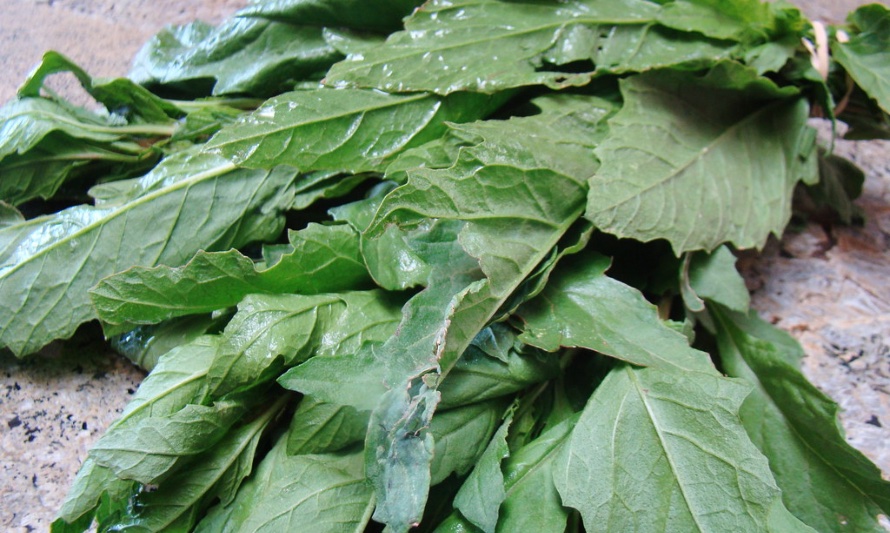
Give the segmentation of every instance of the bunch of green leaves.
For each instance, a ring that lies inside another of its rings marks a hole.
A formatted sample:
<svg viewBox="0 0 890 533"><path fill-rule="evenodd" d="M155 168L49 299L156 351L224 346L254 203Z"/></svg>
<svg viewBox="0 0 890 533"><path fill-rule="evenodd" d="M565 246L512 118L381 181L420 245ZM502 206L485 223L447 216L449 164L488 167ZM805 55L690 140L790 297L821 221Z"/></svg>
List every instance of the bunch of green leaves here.
<svg viewBox="0 0 890 533"><path fill-rule="evenodd" d="M3 172L0 234L0 345L21 356L76 333L80 325L98 318L113 346L151 370L126 410L88 454L52 530L173 531L404 531L809 531L880 530L876 515L890 511L890 487L877 468L845 442L833 403L805 380L797 366L802 353L791 338L756 318L732 251L760 247L790 221L792 194L803 185L849 220L861 173L850 163L819 151L808 120L816 108L841 119L855 115L857 137L881 137L890 107L890 11L874 4L854 12L845 28L828 28L829 64L815 62L805 46L820 32L788 4L736 1L556 0L259 0L217 28L198 23L163 31L139 53L132 79L97 83L65 59L51 54L2 115L18 158L45 152L62 159L71 143L53 143L62 135L105 151L136 135L152 154L132 176L92 166L87 179L71 182L72 198L93 198L55 211L52 203L32 203L28 219L16 207L21 189L52 199L65 179L57 172ZM106 111L87 113L39 91L44 76L62 70L73 72ZM23 106L65 108L65 118L15 113ZM238 111L248 98L269 98L251 111ZM143 124L168 128L164 133L136 130Z"/></svg>

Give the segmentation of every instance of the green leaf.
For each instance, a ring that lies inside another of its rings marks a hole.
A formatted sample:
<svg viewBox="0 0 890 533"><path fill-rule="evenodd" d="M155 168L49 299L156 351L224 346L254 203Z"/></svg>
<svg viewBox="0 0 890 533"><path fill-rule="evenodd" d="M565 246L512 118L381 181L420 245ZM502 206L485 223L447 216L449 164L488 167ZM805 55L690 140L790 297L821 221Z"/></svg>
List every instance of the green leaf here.
<svg viewBox="0 0 890 533"><path fill-rule="evenodd" d="M315 294L361 288L371 283L360 256L358 235L349 225L325 226L312 224L300 231L289 233L291 244L288 252L278 257L274 265L267 268L258 267L252 260L235 250L215 253L200 252L183 267L133 268L102 280L89 293L107 336L129 330L138 325L153 324L170 318L191 314L206 313L236 305L248 294L264 294L287 293Z"/></svg>
<svg viewBox="0 0 890 533"><path fill-rule="evenodd" d="M97 114L62 103L42 98L23 98L10 101L0 109L0 160L12 154L22 154L31 150L52 132L62 133L71 138L91 141L97 143L109 143L120 140L124 136L124 132L114 128L126 125L122 119Z"/></svg>
<svg viewBox="0 0 890 533"><path fill-rule="evenodd" d="M341 354L311 359L283 373L276 381L285 388L299 392L325 402L340 405L350 406L360 410L372 410L386 391L383 366L370 349L356 354Z"/></svg>
<svg viewBox="0 0 890 533"><path fill-rule="evenodd" d="M851 224L858 218L862 218L862 210L854 202L862 193L866 174L853 162L840 156L833 154L828 155L820 151L819 158L819 182L806 188L808 194L819 207L828 207L834 211L842 223Z"/></svg>
<svg viewBox="0 0 890 533"><path fill-rule="evenodd" d="M88 142L81 141L55 133L49 133L37 146L23 154L11 154L5 157L0 165L0 197L14 205L20 205L35 198L51 199L66 182L71 182L86 174L91 162L106 160L137 163L142 159L139 155L127 155L104 149Z"/></svg>
<svg viewBox="0 0 890 533"><path fill-rule="evenodd" d="M121 415L106 431L106 435L113 433L118 428L124 428L137 425L141 421L153 416L165 416L175 413L190 403L200 401L204 391L206 374L218 345L218 337L203 336L188 344L173 350L162 358L152 373L143 380L139 388ZM119 479L111 469L98 464L91 453L84 461L59 511L59 521L74 523L84 519L91 521L97 506L105 493L114 501L126 500L134 487L134 482Z"/></svg>
<svg viewBox="0 0 890 533"><path fill-rule="evenodd" d="M482 401L456 408L438 410L430 423L429 433L434 437L434 449L429 467L431 484L437 485L453 474L461 477L467 474L479 460L496 430L508 403L502 400Z"/></svg>
<svg viewBox="0 0 890 533"><path fill-rule="evenodd" d="M699 372L681 372L658 369L637 369L622 365L613 370L595 391L584 410L564 449L565 459L554 479L564 504L579 510L586 527L613 530L728 531L770 531L775 520L788 518L767 462L748 438L738 418L738 410L751 388L735 381ZM808 531L804 524L798 523L798 528L786 531Z"/></svg>
<svg viewBox="0 0 890 533"><path fill-rule="evenodd" d="M850 75L855 81L870 97L875 99L885 112L890 113L890 60L890 10L885 6L876 3L861 7L849 15L848 20L857 31L846 43L835 40L831 41L831 51L834 58Z"/></svg>
<svg viewBox="0 0 890 533"><path fill-rule="evenodd" d="M558 269L542 293L519 309L516 316L524 323L520 341L554 352L559 346L587 348L638 365L666 369L682 369L688 371L715 372L707 355L691 348L683 335L671 329L659 318L656 307L649 303L639 291L607 276L605 272L610 266L610 260L602 255L585 256L567 267Z"/></svg>
<svg viewBox="0 0 890 533"><path fill-rule="evenodd" d="M603 165L591 181L586 216L603 232L644 241L668 239L677 254L696 249L712 250L728 241L740 248L762 247L770 233L780 235L790 217L791 194L798 179L813 179L813 136L807 133L808 106L802 98L760 100L757 95L782 95L766 85L749 85L749 90L724 89L690 75L659 72L623 79L621 85L626 104L609 122L611 135L595 150Z"/></svg>
<svg viewBox="0 0 890 533"><path fill-rule="evenodd" d="M91 457L100 465L111 469L119 478L136 480L144 484L156 484L168 477L170 473L199 454L208 450L224 437L230 428L245 411L241 404L229 401L220 401L211 406L190 404L169 415L152 415L126 425L119 426L103 435L90 450Z"/></svg>
<svg viewBox="0 0 890 533"><path fill-rule="evenodd" d="M180 471L164 481L158 489L136 494L130 513L119 518L117 524L103 523L103 527L155 531L175 530L186 531L191 530L205 509L218 497L224 506L232 501L243 481L251 472L259 440L273 419L279 414L289 398L283 395L247 424L231 431L211 449L197 457L190 467Z"/></svg>
<svg viewBox="0 0 890 533"><path fill-rule="evenodd" d="M283 168L270 171L233 170L233 166L214 156L183 153L167 159L151 173L134 182L133 199L117 205L78 206L0 230L0 299L6 303L0 310L0 346L8 347L17 355L32 353L52 340L71 337L78 325L96 317L86 292L105 276L139 265L178 265L187 261L198 249L211 250L227 249L277 235L283 223L281 213L289 204L294 171Z"/></svg>
<svg viewBox="0 0 890 533"><path fill-rule="evenodd" d="M439 407L447 408L504 396L520 391L531 385L556 377L560 370L558 358L550 354L542 353L533 348L508 341L516 341L516 333L509 332L507 345L502 359L493 357L484 351L484 340L492 330L507 328L496 323L482 331L465 351L450 373L441 383L438 389L442 396Z"/></svg>
<svg viewBox="0 0 890 533"><path fill-rule="evenodd" d="M454 506L466 518L485 532L494 532L498 519L498 509L506 497L503 474L501 470L501 462L509 455L509 451L506 440L506 435L512 421L512 414L509 414L491 440L472 471L463 484L454 499Z"/></svg>
<svg viewBox="0 0 890 533"><path fill-rule="evenodd" d="M30 74L28 78L18 91L18 98L38 97L47 77L58 73L69 72L75 76L85 90L112 113L119 113L132 121L164 124L182 116L185 113L174 104L155 95L143 87L126 78L107 79L93 79L85 70L63 55L53 50L43 54L41 61Z"/></svg>
<svg viewBox="0 0 890 533"><path fill-rule="evenodd" d="M361 291L311 296L297 295L249 295L239 304L238 311L226 327L218 354L209 372L209 392L216 397L250 386L268 369L274 369L275 358L281 357L285 366L290 367L316 356L326 357L336 354L355 354L366 343L381 343L392 335L399 321L399 302L379 291Z"/></svg>
<svg viewBox="0 0 890 533"><path fill-rule="evenodd" d="M479 280L477 271L464 261L441 266L445 272L431 272L436 280L407 303L399 335L377 349L377 358L386 364L386 382L393 384L373 413L368 438L368 476L379 494L375 517L400 532L420 520L429 482L422 463L430 461L429 442L425 432L438 400L436 385L451 371L466 348L520 284L548 254L581 213L585 192L584 176L590 176L597 167L591 148L599 136L598 123L609 111L593 104L598 100L580 96L566 101L566 106L533 117L450 126L459 139L467 139L448 168L419 167L408 171L408 182L386 195L367 233L373 239L389 223L412 225L427 217L465 222L457 242L478 261L486 278Z"/></svg>
<svg viewBox="0 0 890 533"><path fill-rule="evenodd" d="M336 452L352 444L363 441L368 423L368 413L359 411L352 407L321 401L311 397L304 397L295 412L289 427L287 437L287 451L288 455Z"/></svg>
<svg viewBox="0 0 890 533"><path fill-rule="evenodd" d="M217 315L198 315L166 321L157 325L140 327L110 339L110 346L120 354L129 359L135 364L149 371L153 370L162 356L175 348L192 342L199 337L209 332L220 329L229 317L223 314Z"/></svg>
<svg viewBox="0 0 890 533"><path fill-rule="evenodd" d="M441 218L467 221L459 236L460 245L472 256L476 256L496 295L511 289L529 274L521 269L533 268L556 243L576 218L585 189L585 178L596 172L597 164L591 149L601 137L600 122L611 112L612 106L598 98L570 97L562 101L562 105L540 115L503 121L488 121L451 126L451 134L462 141L463 146L454 152L451 165L443 168L430 168L420 165L408 171L409 181L387 195L378 209L376 218L367 231L372 237L381 233L386 224L394 222L405 225L427 218Z"/></svg>
<svg viewBox="0 0 890 533"><path fill-rule="evenodd" d="M808 381L798 368L804 352L791 337L761 320L752 312L746 315L732 312L718 305L709 305L708 309L716 319L718 348L723 366L730 375L744 378L755 385L754 392L744 401L740 413L744 426L753 441L767 457L788 509L801 520L818 531L882 531L876 516L890 511L890 483L883 479L880 470L847 443L838 420L839 406Z"/></svg>
<svg viewBox="0 0 890 533"><path fill-rule="evenodd" d="M198 525L195 531L217 533L275 531L299 531L308 527L320 533L350 533L363 530L369 521L374 504L374 496L363 475L361 453L301 455L289 456L286 452L286 439L281 438L260 463L254 475L244 484L233 502L226 506L216 506Z"/></svg>
<svg viewBox="0 0 890 533"><path fill-rule="evenodd" d="M410 14L414 8L422 4L421 0L274 0L253 4L240 11L239 16L252 16L284 21L297 24L332 27L346 27L361 30L387 32L400 29L402 18Z"/></svg>
<svg viewBox="0 0 890 533"><path fill-rule="evenodd" d="M699 252L687 254L683 266L680 279L681 293L686 307L695 312L700 312L704 310L704 299L719 303L739 312L746 312L750 303L750 297L744 280L735 267L736 258L728 247L722 246L710 254Z"/></svg>
<svg viewBox="0 0 890 533"><path fill-rule="evenodd" d="M146 43L136 56L129 77L136 83L149 87L183 92L191 96L242 94L267 97L292 88L297 81L314 78L341 57L324 39L320 27L294 25L259 19L232 17L217 27L198 21L184 26L166 28Z"/></svg>
<svg viewBox="0 0 890 533"><path fill-rule="evenodd" d="M271 99L256 111L217 134L207 145L207 149L218 153L240 165L252 168L267 168L282 164L294 166L305 172L320 170L331 170L355 172L380 171L398 154L408 148L438 138L446 131L445 121L461 122L481 118L497 100L477 95L459 95L446 99L424 94L400 96L387 94L377 91L350 89L317 89L290 92Z"/></svg>
<svg viewBox="0 0 890 533"><path fill-rule="evenodd" d="M658 22L669 27L687 32L697 32L712 38L750 41L765 40L774 28L773 10L770 5L756 0L676 0L666 4L658 17Z"/></svg>
<svg viewBox="0 0 890 533"><path fill-rule="evenodd" d="M605 73L622 73L689 64L709 63L729 55L733 45L690 34L679 35L655 24L661 10L657 3L644 0L625 0L606 2L586 0L563 3L539 2L506 2L494 0L431 0L405 21L405 30L391 35L384 45L351 55L331 68L324 82L334 86L374 87L389 92L429 91L439 94L468 91L492 94L507 89L530 85L544 85L556 89L587 84L593 76ZM569 65L587 62L580 73Z"/></svg>
<svg viewBox="0 0 890 533"><path fill-rule="evenodd" d="M82 463L74 480L71 485L54 521L51 528L52 533L79 533L89 529L93 522L101 501L124 502L138 489L138 485L135 481L119 479L111 469L99 465L88 455Z"/></svg>
<svg viewBox="0 0 890 533"><path fill-rule="evenodd" d="M554 474L563 468L565 457L562 451L575 425L577 417L572 417L555 426L531 442L513 452L503 465L506 495L500 509L497 530L505 532L516 531L532 531L544 533L561 533L565 531L568 512L562 502L554 481Z"/></svg>

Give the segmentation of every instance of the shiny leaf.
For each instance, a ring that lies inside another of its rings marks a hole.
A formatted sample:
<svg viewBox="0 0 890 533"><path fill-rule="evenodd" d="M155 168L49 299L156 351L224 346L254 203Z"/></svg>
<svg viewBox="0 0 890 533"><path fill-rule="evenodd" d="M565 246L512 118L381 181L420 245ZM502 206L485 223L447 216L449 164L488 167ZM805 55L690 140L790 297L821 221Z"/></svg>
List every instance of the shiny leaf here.
<svg viewBox="0 0 890 533"><path fill-rule="evenodd" d="M730 54L731 46L691 34L676 35L655 24L661 9L657 3L644 0L548 2L507 2L496 0L431 0L405 21L405 30L391 35L384 45L351 55L331 68L324 81L331 86L373 87L390 92L428 91L443 94L464 91L492 93L526 85L545 85L555 89L587 84L594 75L605 73L621 73L688 64L706 64ZM583 72L573 71L568 64L586 62Z"/></svg>
<svg viewBox="0 0 890 533"><path fill-rule="evenodd" d="M52 340L71 337L78 325L96 317L86 291L104 277L133 266L176 265L184 263L200 249L211 250L227 249L276 235L283 224L281 213L289 202L289 187L295 174L286 168L269 171L233 170L233 166L213 156L184 154L166 160L155 171L135 182L143 193L116 207L79 206L0 230L0 242L5 246L0 252L0 299L6 303L0 310L0 344L20 355L32 353Z"/></svg>

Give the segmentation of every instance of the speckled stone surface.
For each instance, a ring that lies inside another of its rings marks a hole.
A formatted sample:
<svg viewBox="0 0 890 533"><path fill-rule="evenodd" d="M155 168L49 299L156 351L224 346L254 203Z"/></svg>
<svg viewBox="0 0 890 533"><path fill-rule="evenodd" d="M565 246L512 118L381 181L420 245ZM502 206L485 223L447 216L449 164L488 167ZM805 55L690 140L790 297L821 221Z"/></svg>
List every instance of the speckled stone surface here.
<svg viewBox="0 0 890 533"><path fill-rule="evenodd" d="M826 228L812 223L770 244L762 254L745 257L742 265L753 294L753 306L767 319L792 333L805 347L804 370L808 377L843 407L842 421L851 443L862 450L886 472L890 472L890 368L890 230L890 143L840 143L838 151L860 164L867 174L866 192L860 202L869 222L862 228ZM96 344L50 348L41 356L21 361L0 352L0 531L46 531L89 447L118 415L144 375L140 370ZM46 49L60 50L96 76L123 76L140 45L167 23L184 23L197 18L216 22L245 4L247 0L209 0L182 2L163 0L0 0L0 102L6 102ZM810 16L830 22L840 22L848 11L868 0L797 0ZM62 80L55 87L74 92L71 80Z"/></svg>

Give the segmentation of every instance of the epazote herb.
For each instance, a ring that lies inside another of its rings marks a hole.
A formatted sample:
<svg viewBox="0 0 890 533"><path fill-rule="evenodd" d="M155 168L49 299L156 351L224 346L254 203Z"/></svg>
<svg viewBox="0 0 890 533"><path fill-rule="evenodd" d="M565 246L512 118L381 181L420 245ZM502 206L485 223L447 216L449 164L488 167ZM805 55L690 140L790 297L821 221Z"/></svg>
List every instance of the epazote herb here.
<svg viewBox="0 0 890 533"><path fill-rule="evenodd" d="M752 312L732 252L762 246L771 235L780 235L791 217L791 194L802 187L849 222L862 173L817 145L810 116L846 121L856 138L887 138L890 103L890 11L879 5L864 6L837 28L809 22L791 5L750 0L711 1L288 0L256 2L217 28L200 23L164 30L139 52L131 79L99 80L51 51L0 116L0 345L23 357L98 318L113 347L152 370L125 411L88 453L52 531L240 531L444 531L881 531L876 516L890 512L890 487L875 466L847 444L836 422L837 406L803 378L798 344ZM78 109L42 88L47 75L72 71L103 110Z"/></svg>

